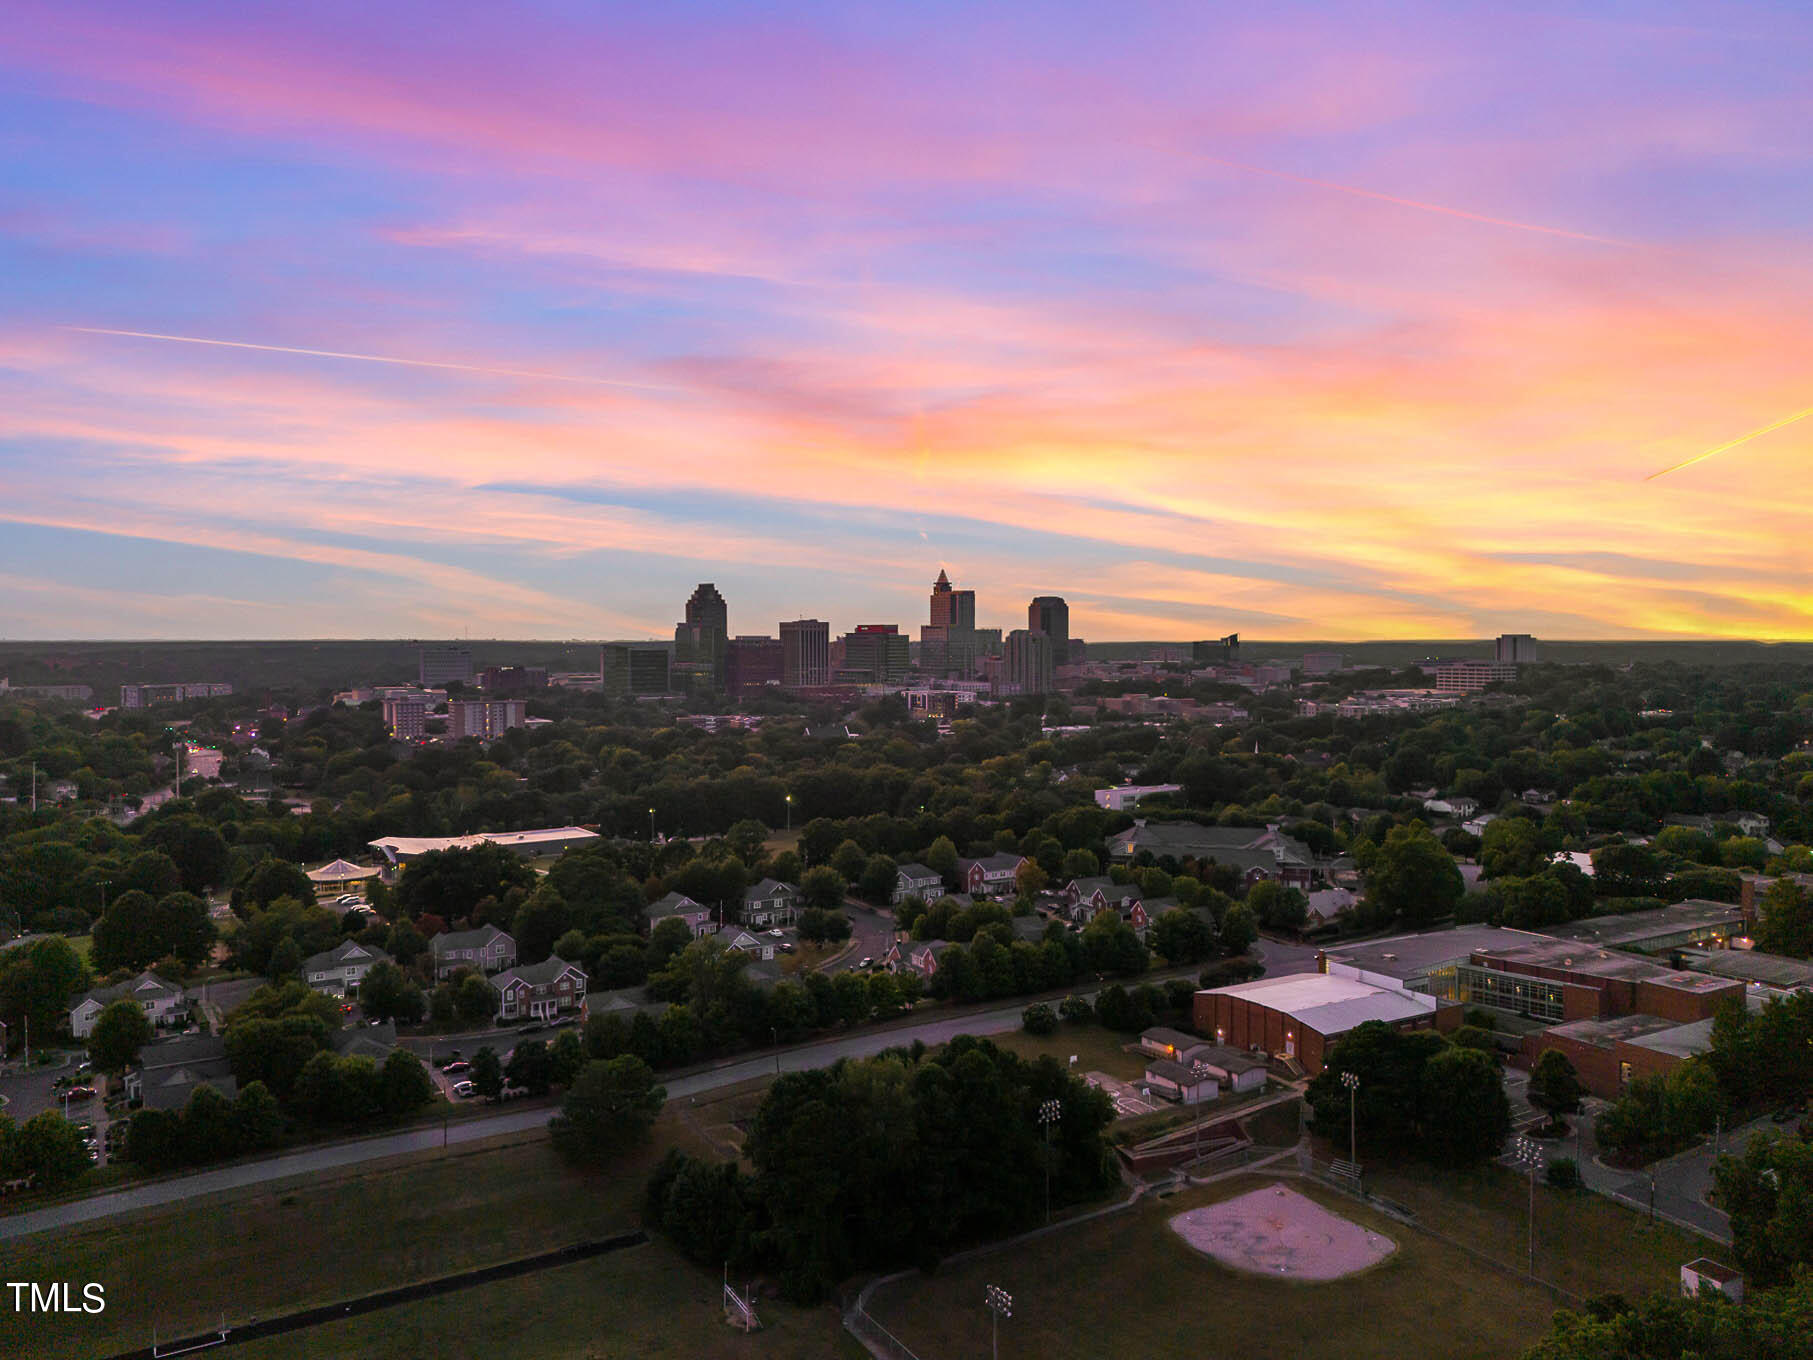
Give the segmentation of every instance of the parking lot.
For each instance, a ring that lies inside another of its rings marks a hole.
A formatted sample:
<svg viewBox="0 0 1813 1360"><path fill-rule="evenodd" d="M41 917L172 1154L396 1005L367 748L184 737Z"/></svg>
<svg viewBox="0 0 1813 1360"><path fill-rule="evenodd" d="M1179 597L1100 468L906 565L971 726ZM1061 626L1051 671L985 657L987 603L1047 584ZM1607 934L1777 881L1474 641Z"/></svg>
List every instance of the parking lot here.
<svg viewBox="0 0 1813 1360"><path fill-rule="evenodd" d="M48 1108L62 1112L63 1104L55 1085L58 1079L72 1073L86 1058L86 1053L76 1050L60 1053L58 1063L41 1066L35 1064L28 1067L16 1062L9 1063L0 1077L0 1094L6 1097L6 1103L0 1110L19 1124ZM69 1116L79 1122L87 1116L80 1113L85 1103L71 1101ZM92 1100L85 1104L99 1104Z"/></svg>

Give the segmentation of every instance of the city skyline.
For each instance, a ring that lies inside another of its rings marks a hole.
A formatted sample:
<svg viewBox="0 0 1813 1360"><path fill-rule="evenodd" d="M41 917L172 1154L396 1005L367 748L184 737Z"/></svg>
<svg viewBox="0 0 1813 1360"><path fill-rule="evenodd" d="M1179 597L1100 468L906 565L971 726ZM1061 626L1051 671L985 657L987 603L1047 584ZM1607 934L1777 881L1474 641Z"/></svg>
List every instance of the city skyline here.
<svg viewBox="0 0 1813 1360"><path fill-rule="evenodd" d="M1501 13L1469 5L1130 14L1089 9L689 5L645 13L325 5L279 11L24 1L0 38L0 637L671 637L676 604L697 581L735 582L741 618L920 621L929 566L949 565L1004 627L1038 594L1062 593L1091 642L1253 635L1310 639L1806 637L1813 631L1806 524L1813 282L1803 256L1811 15L1771 4Z"/></svg>

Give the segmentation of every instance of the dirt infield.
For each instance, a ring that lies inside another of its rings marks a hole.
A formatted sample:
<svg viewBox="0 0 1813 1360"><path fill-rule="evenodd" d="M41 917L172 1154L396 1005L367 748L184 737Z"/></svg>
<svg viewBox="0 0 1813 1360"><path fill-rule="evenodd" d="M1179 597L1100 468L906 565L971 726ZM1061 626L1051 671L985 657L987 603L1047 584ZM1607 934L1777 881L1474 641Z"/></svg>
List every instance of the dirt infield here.
<svg viewBox="0 0 1813 1360"><path fill-rule="evenodd" d="M1190 1245L1235 1270L1272 1277L1310 1281L1330 1281L1361 1271L1384 1259L1397 1249L1393 1241L1331 1212L1283 1184L1275 1184L1226 1201L1182 1213L1169 1220L1170 1227Z"/></svg>

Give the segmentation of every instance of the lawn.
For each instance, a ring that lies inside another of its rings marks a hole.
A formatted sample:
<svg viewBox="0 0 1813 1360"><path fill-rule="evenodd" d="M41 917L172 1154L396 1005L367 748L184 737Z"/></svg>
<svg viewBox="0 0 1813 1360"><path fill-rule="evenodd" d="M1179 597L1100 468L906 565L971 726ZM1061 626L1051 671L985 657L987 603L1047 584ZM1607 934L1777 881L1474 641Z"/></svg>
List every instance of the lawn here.
<svg viewBox="0 0 1813 1360"><path fill-rule="evenodd" d="M1703 1254L1728 1255L1728 1250L1660 1222L1651 1224L1643 1215L1596 1195L1551 1189L1539 1180L1536 1189L1537 1275L1578 1296L1617 1291L1631 1296L1678 1284L1678 1266ZM1496 1164L1458 1173L1418 1165L1366 1170L1367 1190L1411 1209L1419 1221L1491 1258L1522 1269L1528 1260L1529 1179Z"/></svg>
<svg viewBox="0 0 1813 1360"><path fill-rule="evenodd" d="M578 1172L557 1159L544 1133L511 1135L480 1145L397 1158L317 1179L273 1183L0 1246L1 1279L53 1281L100 1282L108 1294L105 1314L41 1319L0 1309L0 1355L86 1356L148 1341L153 1327L165 1338L252 1316L270 1316L534 1253L619 1231L635 1223L647 1170L667 1146L707 1151L699 1127L718 1117L706 1103L664 1111L650 1144L602 1172ZM522 1281L492 1287L532 1289Z"/></svg>
<svg viewBox="0 0 1813 1360"><path fill-rule="evenodd" d="M323 1356L356 1356L364 1360L415 1360L428 1355L446 1360L491 1360L500 1353L522 1353L555 1360L584 1357L737 1357L742 1360L859 1360L867 1354L843 1329L835 1308L800 1309L764 1299L756 1305L763 1329L746 1337L720 1320L720 1277L686 1263L661 1242L599 1258L246 1345L233 1353L247 1360L309 1360Z"/></svg>
<svg viewBox="0 0 1813 1360"><path fill-rule="evenodd" d="M1135 1081L1143 1077L1148 1059L1144 1054L1122 1052L1122 1045L1135 1042L1134 1037L1117 1033L1094 1024L1080 1025L1065 1024L1052 1036L1038 1037L1021 1030L989 1036L998 1046L1030 1060L1043 1056L1054 1056L1060 1064L1068 1066L1071 1054L1079 1059L1072 1070L1079 1077L1090 1071L1100 1071L1122 1080Z"/></svg>
<svg viewBox="0 0 1813 1360"><path fill-rule="evenodd" d="M1166 1225L1179 1212L1272 1183L1264 1176L1240 1177L1105 1217L1080 1228L965 1261L934 1276L914 1275L877 1291L870 1311L911 1348L926 1357L988 1354L989 1315L982 1305L986 1285L999 1285L1013 1295L1013 1317L1001 1324L1001 1352L1012 1356L1069 1357L1190 1355L1196 1357L1290 1356L1295 1360L1400 1360L1407 1355L1487 1359L1516 1356L1544 1330L1557 1304L1547 1291L1482 1265L1452 1248L1332 1191L1297 1180L1287 1182L1332 1210L1394 1240L1399 1250L1370 1272L1323 1284L1295 1284L1228 1271L1184 1244ZM1667 1284L1672 1275L1614 1245L1598 1269L1630 1294ZM1596 1233L1586 1240L1599 1251Z"/></svg>

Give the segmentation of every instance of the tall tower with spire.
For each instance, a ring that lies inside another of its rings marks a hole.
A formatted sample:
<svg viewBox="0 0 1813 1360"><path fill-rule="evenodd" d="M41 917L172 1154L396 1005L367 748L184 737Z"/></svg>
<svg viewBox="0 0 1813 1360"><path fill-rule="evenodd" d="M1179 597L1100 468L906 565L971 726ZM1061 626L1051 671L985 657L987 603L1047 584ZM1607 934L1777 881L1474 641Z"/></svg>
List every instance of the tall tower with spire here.
<svg viewBox="0 0 1813 1360"><path fill-rule="evenodd" d="M921 667L931 673L937 675L966 674L973 668L976 648L975 637L975 591L954 589L945 570L941 569L933 586L930 598L929 624L921 628Z"/></svg>

